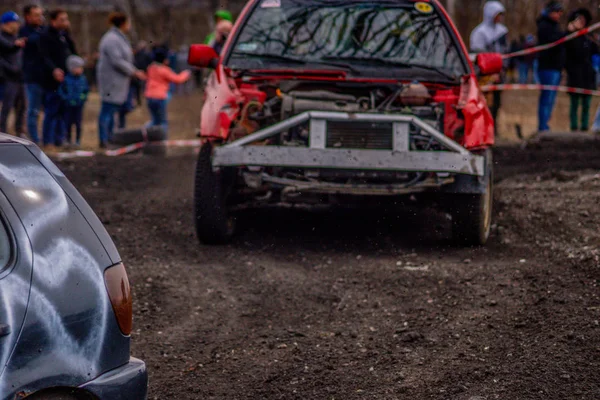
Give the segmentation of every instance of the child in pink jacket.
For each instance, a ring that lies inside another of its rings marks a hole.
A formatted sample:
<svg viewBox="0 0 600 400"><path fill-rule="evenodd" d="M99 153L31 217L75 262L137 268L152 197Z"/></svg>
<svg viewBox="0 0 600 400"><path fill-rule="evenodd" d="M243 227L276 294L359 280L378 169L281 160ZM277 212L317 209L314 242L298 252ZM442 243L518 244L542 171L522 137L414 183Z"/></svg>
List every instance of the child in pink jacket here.
<svg viewBox="0 0 600 400"><path fill-rule="evenodd" d="M148 68L145 96L147 100L147 105L152 118L149 126L162 126L166 131L168 127L167 110L167 101L170 83L180 84L186 82L190 77L190 71L186 70L178 74L173 71L168 65L168 51L161 49L155 51L154 61Z"/></svg>

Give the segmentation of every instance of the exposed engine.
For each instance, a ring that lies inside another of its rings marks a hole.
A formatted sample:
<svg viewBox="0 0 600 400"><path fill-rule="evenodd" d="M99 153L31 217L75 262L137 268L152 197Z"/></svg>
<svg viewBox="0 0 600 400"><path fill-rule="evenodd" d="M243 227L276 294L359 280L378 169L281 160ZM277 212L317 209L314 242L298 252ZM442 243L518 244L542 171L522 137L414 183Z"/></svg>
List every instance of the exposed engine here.
<svg viewBox="0 0 600 400"><path fill-rule="evenodd" d="M230 131L229 140L236 140L308 111L328 111L358 114L388 115L393 114L415 116L438 131L454 138L462 133L464 122L456 106L459 96L459 87L428 87L418 82L399 84L381 84L349 82L338 82L276 81L270 80L258 85L241 84L239 90L245 101ZM310 201L309 188L318 187L321 192L328 190L335 194L337 185L344 185L344 191L356 194L380 192L387 193L399 193L425 187L449 182L453 179L448 173L430 173L406 171L330 168L248 167L239 171L245 187L250 188L269 201L279 198L285 201ZM334 149L383 150L394 151L394 122L348 118L339 120L333 119L327 121L325 148ZM293 147L310 147L310 122L304 122L253 144L257 145ZM414 123L409 125L409 151L449 151L423 128ZM321 198L317 196L314 200L320 202Z"/></svg>
<svg viewBox="0 0 600 400"><path fill-rule="evenodd" d="M444 131L444 118L447 107L447 103L436 101L426 86L417 82L408 84L380 86L337 83L328 87L316 83L281 82L277 87L270 85L259 86L258 89L267 94L265 103L254 101L247 102L242 111L234 139L307 111L331 111L353 113L371 113L384 114L399 113L418 117L440 131ZM393 149L392 123L344 121L329 121L326 147L335 148L389 150ZM290 130L276 139L272 139L271 144L291 146L308 146L309 130L307 124ZM418 127L411 125L410 138L410 150L443 150L440 146Z"/></svg>

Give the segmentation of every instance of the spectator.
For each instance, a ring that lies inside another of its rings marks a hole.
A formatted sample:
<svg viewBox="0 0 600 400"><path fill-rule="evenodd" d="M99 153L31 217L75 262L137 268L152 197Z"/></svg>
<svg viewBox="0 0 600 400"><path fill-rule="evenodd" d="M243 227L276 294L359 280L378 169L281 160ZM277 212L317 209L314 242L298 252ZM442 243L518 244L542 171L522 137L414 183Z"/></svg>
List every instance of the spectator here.
<svg viewBox="0 0 600 400"><path fill-rule="evenodd" d="M518 82L519 80L522 66L524 63L523 56L510 58L508 64L509 65L508 69L509 81L512 82ZM509 52L512 53L523 50L525 41L524 36L520 35L518 40L516 39L511 42Z"/></svg>
<svg viewBox="0 0 600 400"><path fill-rule="evenodd" d="M144 41L140 41L137 45L134 55L134 64L137 69L146 72L148 67L152 62L152 55L148 47L148 43ZM138 107L142 105L142 98L144 90L144 82L136 79L132 81L132 87L134 91L134 97L137 102Z"/></svg>
<svg viewBox="0 0 600 400"><path fill-rule="evenodd" d="M65 79L66 61L69 56L76 54L75 45L68 33L70 26L69 17L65 9L55 9L49 13L50 21L49 27L40 35L39 49L43 62L43 87L45 91L44 102L45 116L43 126L43 143L50 148L54 145L60 147L64 139L65 131L64 116L65 108L57 89Z"/></svg>
<svg viewBox="0 0 600 400"><path fill-rule="evenodd" d="M538 53L533 53L524 56L523 59L524 64L522 74L523 74L520 78L520 83L526 84L532 81L537 84L539 83L538 76L538 66L537 68L538 60ZM535 47L537 43L536 44L535 36L531 34L528 34L525 39L524 49L529 49ZM532 74L532 79L529 78L529 74L530 70Z"/></svg>
<svg viewBox="0 0 600 400"><path fill-rule="evenodd" d="M2 108L0 114L0 131L6 133L9 114L14 108L15 114L15 134L20 137L24 132L25 100L25 91L23 82L22 63L22 49L25 45L25 39L18 38L18 34L20 26L20 17L14 12L10 11L3 14L0 18L0 69L2 73L4 84L4 88Z"/></svg>
<svg viewBox="0 0 600 400"><path fill-rule="evenodd" d="M504 6L498 1L489 1L484 5L483 16L483 22L472 31L470 38L470 47L472 52L477 53L487 52L506 53L508 49L508 43L507 39L508 29L502 23L504 15L506 11ZM495 126L497 126L497 119L501 104L501 91L495 91L487 95L488 104L492 103L490 109L493 117ZM503 79L502 75L487 78L485 83L501 83Z"/></svg>
<svg viewBox="0 0 600 400"><path fill-rule="evenodd" d="M213 49L219 54L220 54L233 27L233 24L229 21L223 20L218 23L215 32L215 36L214 41L212 45Z"/></svg>
<svg viewBox="0 0 600 400"><path fill-rule="evenodd" d="M214 15L214 19L215 27L222 21L224 20L233 23L233 18L232 13L226 10L217 10ZM212 32L205 38L205 44L212 46L214 45L214 42L217 35L216 34L216 30Z"/></svg>
<svg viewBox="0 0 600 400"><path fill-rule="evenodd" d="M566 50L564 45L560 45L553 48L543 51L539 55L539 69L538 74L541 85L559 85L561 78L561 72L566 63ZM550 1L537 21L538 31L538 41L540 45L552 43L566 35L561 29L559 23L564 11L563 5L556 1ZM539 98L538 117L538 132L549 131L548 123L551 117L555 103L557 92L555 91L542 90Z"/></svg>
<svg viewBox="0 0 600 400"><path fill-rule="evenodd" d="M32 142L39 143L38 125L39 121L39 115L45 96L45 91L43 87L43 68L39 67L43 65L43 59L39 50L39 44L40 36L43 30L44 17L43 16L43 9L37 5L28 5L23 8L25 24L20 31L20 37L26 38L27 42L23 51L23 70L27 102L27 130Z"/></svg>
<svg viewBox="0 0 600 400"><path fill-rule="evenodd" d="M83 109L86 102L89 91L89 85L84 73L85 62L81 57L74 55L70 55L66 62L68 72L64 80L59 89L60 95L65 105L66 125L67 139L69 144L73 144L71 134L73 126L75 126L76 132L75 144L78 148L81 143Z"/></svg>
<svg viewBox="0 0 600 400"><path fill-rule="evenodd" d="M109 21L112 26L102 38L100 44L100 55L97 70L97 77L102 103L98 124L98 128L100 147L105 149L107 142L111 141L114 128L114 114L119 111L127 101L130 91L130 84L133 77L143 80L147 77L144 72L135 67L133 53L130 43L126 36L131 27L129 19L125 14L118 12L110 14Z"/></svg>
<svg viewBox="0 0 600 400"><path fill-rule="evenodd" d="M173 83L180 84L185 82L190 78L191 74L189 70L176 74L168 65L169 62L167 49L157 49L154 57L154 61L148 69L148 80L146 86L146 100L152 119L150 126L162 126L166 131L168 127L167 110L167 101L170 84Z"/></svg>
<svg viewBox="0 0 600 400"><path fill-rule="evenodd" d="M596 89L596 73L592 60L593 55L598 53L598 47L591 39L586 36L581 36L566 43L566 68L569 87L594 90ZM576 94L570 93L570 125L571 131L587 131L589 127L589 114L591 102L591 95ZM568 31L573 32L584 28L590 25L592 18L591 12L583 7L574 11L569 17L569 22ZM579 119L579 110L581 104L581 119Z"/></svg>

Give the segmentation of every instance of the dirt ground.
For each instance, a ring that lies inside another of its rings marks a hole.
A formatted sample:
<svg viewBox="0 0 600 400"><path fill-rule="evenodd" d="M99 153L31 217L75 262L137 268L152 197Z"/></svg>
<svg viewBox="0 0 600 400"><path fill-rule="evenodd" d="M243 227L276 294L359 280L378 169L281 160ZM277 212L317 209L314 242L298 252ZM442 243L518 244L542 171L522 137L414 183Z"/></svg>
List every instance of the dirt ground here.
<svg viewBox="0 0 600 400"><path fill-rule="evenodd" d="M548 145L528 148L498 147L495 152L496 170L495 217L492 240L486 248L464 249L451 245L447 217L433 209L405 209L391 212L281 209L247 212L240 217L245 228L229 247L199 246L193 231L192 192L194 155L181 155L162 158L134 155L113 159L103 157L65 161L59 164L101 217L120 250L134 288L135 314L132 355L146 360L150 375L150 399L517 399L600 399L600 213L600 142L577 145Z"/></svg>

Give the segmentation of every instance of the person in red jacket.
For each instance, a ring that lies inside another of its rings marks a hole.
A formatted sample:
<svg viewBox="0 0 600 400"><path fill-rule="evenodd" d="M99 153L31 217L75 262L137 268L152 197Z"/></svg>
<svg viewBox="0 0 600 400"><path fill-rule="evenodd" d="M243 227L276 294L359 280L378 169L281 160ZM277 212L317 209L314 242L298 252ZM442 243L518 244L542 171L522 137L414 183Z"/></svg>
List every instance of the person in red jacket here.
<svg viewBox="0 0 600 400"><path fill-rule="evenodd" d="M162 126L166 132L168 128L167 109L167 101L169 89L169 85L172 83L180 84L186 82L191 76L190 71L186 70L178 74L173 71L169 66L168 51L165 49L156 49L154 57L154 61L148 68L145 95L147 101L147 105L152 118L148 126Z"/></svg>

